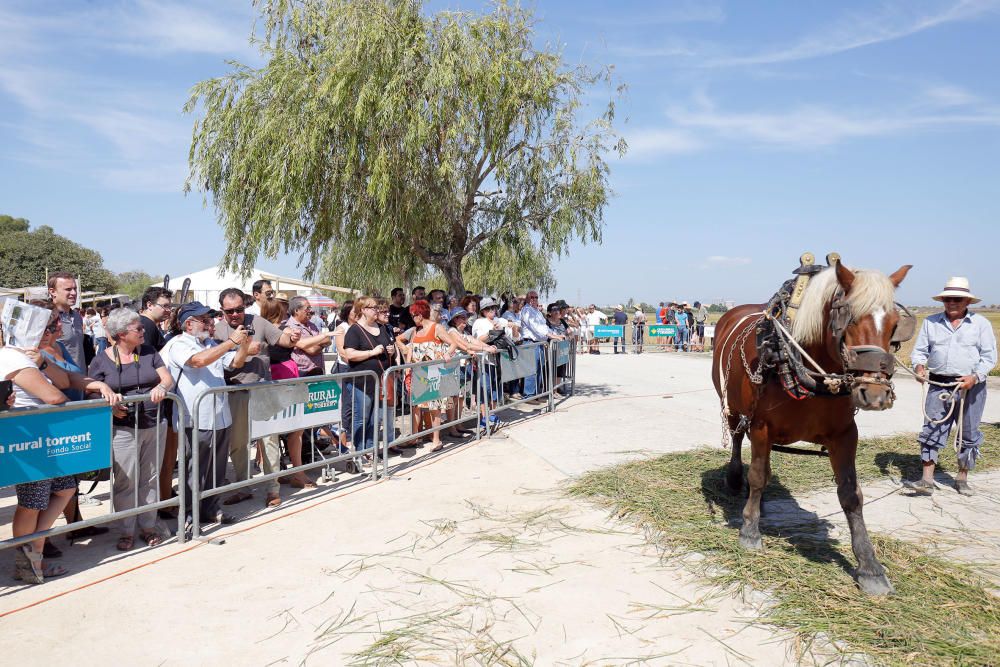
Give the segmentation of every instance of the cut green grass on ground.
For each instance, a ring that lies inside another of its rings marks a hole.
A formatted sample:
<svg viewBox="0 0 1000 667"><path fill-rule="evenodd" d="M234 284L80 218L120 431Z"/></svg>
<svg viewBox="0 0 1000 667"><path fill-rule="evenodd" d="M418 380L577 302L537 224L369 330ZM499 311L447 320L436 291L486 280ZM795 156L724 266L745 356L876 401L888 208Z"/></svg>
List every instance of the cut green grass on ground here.
<svg viewBox="0 0 1000 667"><path fill-rule="evenodd" d="M846 657L865 655L884 665L995 665L1000 659L1000 599L983 590L989 586L968 567L934 556L914 544L874 533L875 550L897 592L881 599L864 595L850 577L856 562L849 544L828 537L825 521L802 509L804 520L793 526L762 526L766 548L758 553L740 549L737 532L746 495L731 496L725 488L725 468L730 452L720 449L699 449L621 465L583 476L570 487L572 495L591 498L613 509L616 515L652 529L669 554L680 556L700 554L699 573L715 584L768 593L771 599L759 621L796 632L806 655L815 640L830 643ZM921 467L913 436L861 441L858 454L858 473L863 482L890 476L915 479ZM828 459L815 457L781 455L764 499L790 498L823 488L835 489ZM1000 427L983 425L986 442L978 470L1000 468Z"/></svg>

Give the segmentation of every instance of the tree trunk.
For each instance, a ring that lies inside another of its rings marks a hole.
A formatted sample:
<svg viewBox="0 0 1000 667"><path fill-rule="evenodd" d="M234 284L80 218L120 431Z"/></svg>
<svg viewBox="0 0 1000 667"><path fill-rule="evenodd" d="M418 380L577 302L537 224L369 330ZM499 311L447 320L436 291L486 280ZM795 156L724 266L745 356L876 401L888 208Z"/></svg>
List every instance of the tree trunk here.
<svg viewBox="0 0 1000 667"><path fill-rule="evenodd" d="M461 256L451 256L438 265L448 284L448 288L449 292L461 298L465 296L465 289L461 266Z"/></svg>

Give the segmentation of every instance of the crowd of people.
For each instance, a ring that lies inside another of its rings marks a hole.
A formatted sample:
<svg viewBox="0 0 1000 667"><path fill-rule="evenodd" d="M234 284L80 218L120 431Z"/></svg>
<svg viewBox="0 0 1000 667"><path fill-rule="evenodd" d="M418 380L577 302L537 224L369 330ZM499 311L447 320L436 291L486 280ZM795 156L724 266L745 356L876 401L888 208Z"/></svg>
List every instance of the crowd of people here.
<svg viewBox="0 0 1000 667"><path fill-rule="evenodd" d="M136 309L118 304L103 308L77 309L77 281L71 273L55 272L48 279L48 299L31 303L52 313L37 350L0 346L0 378L13 382L9 407L21 408L101 397L112 406L112 511L125 511L185 494L186 516L176 517L176 507L140 513L115 522L118 551L132 550L138 540L155 547L168 537L168 521L176 520L189 531L193 526L192 506L196 459L199 489L215 489L225 483L230 461L236 483L252 478L254 465L265 474L281 473L286 459L293 470L263 482L266 508L281 505L281 483L302 489L317 486L302 470L304 431L251 439L249 386L264 381L338 373L383 372L395 365L451 359L462 353L479 357L463 357L463 370L489 406L495 406L502 392L512 400L547 402L548 375L542 346L535 346L536 371L516 380L501 378L497 348L582 338L587 330L587 313L560 300L542 307L537 291L495 298L414 288L408 298L402 287L392 290L389 299L363 295L327 312L315 311L307 298L284 296L263 279L254 283L249 296L236 287L221 291L217 307L195 302L173 304L173 292L161 287L147 288ZM344 379L341 422L308 433L311 443L326 437L338 453L356 453L348 462L355 473L370 465L380 425L379 397L369 375L352 375ZM79 504L101 502L78 492L80 479L70 476L16 485L15 538L51 528L61 513L69 524L82 521ZM480 400L480 413L469 415L458 397L446 397L410 406L411 433L426 433L434 450L442 448L442 423L453 436L469 435L462 425L471 419L487 431L497 427L497 416ZM66 572L55 560L63 554L53 540L41 538L15 548L16 576L25 583L38 583ZM223 508L254 498L249 485L224 498L219 494L202 497L198 515L203 523L231 524L238 519ZM185 488L174 488L180 433L188 444ZM68 533L71 540L107 533L106 526L87 526ZM200 402L195 418L195 399L207 389L230 387ZM324 352L334 353L334 363L327 368ZM390 390L402 395L409 387L399 386ZM175 408L173 395L185 409Z"/></svg>
<svg viewBox="0 0 1000 667"><path fill-rule="evenodd" d="M661 302L654 313L655 324L676 325L676 335L663 336L663 341L658 344L658 349L700 352L705 350L705 328L708 321L708 309L700 301L695 301L693 305L686 302ZM587 352L591 354L600 354L600 336L596 335L597 327L608 324L620 327L621 336L614 335L610 336L614 354L627 354L625 327L631 323L631 345L635 354L641 354L644 350L647 323L647 317L640 306L636 306L630 321L623 305L616 305L610 318L592 303L582 314L584 325L584 338L587 343Z"/></svg>

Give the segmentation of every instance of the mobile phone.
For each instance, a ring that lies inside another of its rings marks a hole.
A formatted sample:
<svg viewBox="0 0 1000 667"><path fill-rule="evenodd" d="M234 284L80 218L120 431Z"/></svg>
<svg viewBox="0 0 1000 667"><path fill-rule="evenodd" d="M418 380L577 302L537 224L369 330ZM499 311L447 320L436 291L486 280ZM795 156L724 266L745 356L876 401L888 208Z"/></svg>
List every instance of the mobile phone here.
<svg viewBox="0 0 1000 667"><path fill-rule="evenodd" d="M0 411L4 411L8 409L7 401L10 395L13 391L13 382L10 380L0 380Z"/></svg>

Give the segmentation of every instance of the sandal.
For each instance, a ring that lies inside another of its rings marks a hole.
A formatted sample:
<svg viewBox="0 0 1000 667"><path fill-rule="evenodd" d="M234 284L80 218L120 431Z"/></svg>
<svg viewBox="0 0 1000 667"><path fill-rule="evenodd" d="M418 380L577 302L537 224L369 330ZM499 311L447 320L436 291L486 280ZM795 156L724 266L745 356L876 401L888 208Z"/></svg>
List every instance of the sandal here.
<svg viewBox="0 0 1000 667"><path fill-rule="evenodd" d="M439 442L431 448L430 452L432 453L441 451L444 447L444 443L440 442Z"/></svg>
<svg viewBox="0 0 1000 667"><path fill-rule="evenodd" d="M53 578L65 575L69 572L67 569L58 564L51 564L45 563L43 566L43 575L45 579Z"/></svg>
<svg viewBox="0 0 1000 667"><path fill-rule="evenodd" d="M130 535L123 535L118 539L117 544L117 550L122 551L128 551L132 549L134 545L134 537Z"/></svg>
<svg viewBox="0 0 1000 667"><path fill-rule="evenodd" d="M62 557L63 553L54 543L47 539L45 540L43 551L43 558L48 559L54 559Z"/></svg>
<svg viewBox="0 0 1000 667"><path fill-rule="evenodd" d="M141 534L141 538L147 545L153 547L158 546L163 543L163 538L158 534L154 532L149 532Z"/></svg>
<svg viewBox="0 0 1000 667"><path fill-rule="evenodd" d="M269 495L266 500L266 507L270 508L277 507L282 503L281 499L279 495Z"/></svg>
<svg viewBox="0 0 1000 667"><path fill-rule="evenodd" d="M42 559L43 557L41 553L34 553L30 545L22 545L15 548L15 578L29 584L40 584L44 583L44 572L42 566Z"/></svg>
<svg viewBox="0 0 1000 667"><path fill-rule="evenodd" d="M317 485L311 480L307 477L304 479L298 478L294 478L288 483L291 487L300 489L311 488L317 488Z"/></svg>

